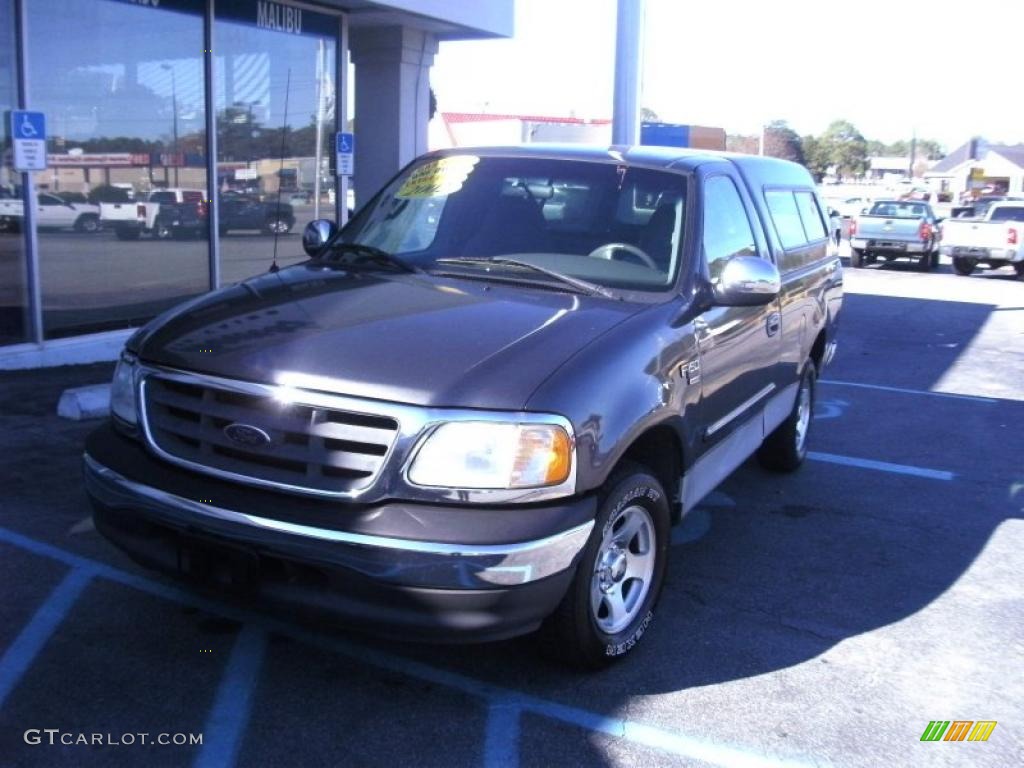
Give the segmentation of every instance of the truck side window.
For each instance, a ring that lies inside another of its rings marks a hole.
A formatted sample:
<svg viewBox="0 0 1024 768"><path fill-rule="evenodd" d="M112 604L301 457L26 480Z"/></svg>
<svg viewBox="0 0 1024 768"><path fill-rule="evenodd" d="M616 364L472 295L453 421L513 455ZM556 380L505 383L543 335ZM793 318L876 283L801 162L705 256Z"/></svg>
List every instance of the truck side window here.
<svg viewBox="0 0 1024 768"><path fill-rule="evenodd" d="M796 200L808 242L815 242L826 239L827 233L819 208L812 194L805 191L797 191L795 195Z"/></svg>
<svg viewBox="0 0 1024 768"><path fill-rule="evenodd" d="M734 183L730 178L723 176L714 176L705 181L705 197L703 231L703 248L711 280L717 278L727 261L734 256L757 256L754 235L744 206Z"/></svg>
<svg viewBox="0 0 1024 768"><path fill-rule="evenodd" d="M807 243L807 238L792 190L773 189L765 191L765 198L770 214L783 249L799 248Z"/></svg>

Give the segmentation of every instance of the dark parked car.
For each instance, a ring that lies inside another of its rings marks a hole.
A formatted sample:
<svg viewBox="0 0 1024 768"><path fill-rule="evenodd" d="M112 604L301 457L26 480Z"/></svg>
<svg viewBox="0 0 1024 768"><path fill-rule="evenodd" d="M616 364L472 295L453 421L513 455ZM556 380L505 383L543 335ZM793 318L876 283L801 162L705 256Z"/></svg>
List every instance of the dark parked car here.
<svg viewBox="0 0 1024 768"><path fill-rule="evenodd" d="M110 422L89 436L83 465L99 531L142 563L275 602L340 613L353 626L405 638L486 640L544 629L550 647L575 664L596 667L629 652L649 627L668 564L670 528L753 452L772 470L794 471L806 457L817 376L833 355L842 294L842 266L830 253L827 221L808 172L796 164L769 158L647 147L609 149L536 147L427 154L397 176L338 234L329 221L313 222L303 236L310 260L192 300L140 329L128 342L113 379Z"/></svg>
<svg viewBox="0 0 1024 768"><path fill-rule="evenodd" d="M264 202L253 196L224 193L220 195L218 230L222 235L234 230L259 230L267 234L286 234L293 228L295 221L292 206L286 203ZM182 203L162 206L157 216L157 223L178 237L205 236L209 226L207 205L204 200L201 204Z"/></svg>

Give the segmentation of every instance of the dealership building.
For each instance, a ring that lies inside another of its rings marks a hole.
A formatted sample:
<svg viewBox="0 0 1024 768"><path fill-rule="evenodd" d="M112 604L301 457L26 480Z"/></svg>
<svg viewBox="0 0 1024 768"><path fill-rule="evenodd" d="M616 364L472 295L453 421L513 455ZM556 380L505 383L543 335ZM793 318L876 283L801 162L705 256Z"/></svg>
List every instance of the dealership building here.
<svg viewBox="0 0 1024 768"><path fill-rule="evenodd" d="M0 112L4 112L0 169L0 369L112 359L132 328L187 298L303 258L298 233L314 217L343 219L349 200L365 200L399 168L426 149L430 105L429 72L440 41L511 36L513 0L430 0L283 2L264 0L0 0ZM33 110L45 114L45 169L22 174L14 165L11 111ZM218 226L181 237L152 218L161 201L195 204ZM337 174L338 133L353 131L352 176Z"/></svg>

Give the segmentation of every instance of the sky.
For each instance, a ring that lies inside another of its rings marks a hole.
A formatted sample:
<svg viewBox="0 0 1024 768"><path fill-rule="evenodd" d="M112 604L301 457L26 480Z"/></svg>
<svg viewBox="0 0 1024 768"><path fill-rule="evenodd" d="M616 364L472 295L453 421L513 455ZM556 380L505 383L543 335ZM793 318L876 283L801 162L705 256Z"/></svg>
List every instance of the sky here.
<svg viewBox="0 0 1024 768"><path fill-rule="evenodd" d="M650 0L646 0L641 105L654 110L662 121L724 127L728 133L758 134L763 123L782 118L801 134L822 132L833 119L849 119L867 138L890 142L917 136L937 139L948 152L977 134L993 142L1024 143L1024 101L1020 75L1024 45L1024 0ZM617 0L515 0L514 39L441 43L430 78L442 111L611 117Z"/></svg>

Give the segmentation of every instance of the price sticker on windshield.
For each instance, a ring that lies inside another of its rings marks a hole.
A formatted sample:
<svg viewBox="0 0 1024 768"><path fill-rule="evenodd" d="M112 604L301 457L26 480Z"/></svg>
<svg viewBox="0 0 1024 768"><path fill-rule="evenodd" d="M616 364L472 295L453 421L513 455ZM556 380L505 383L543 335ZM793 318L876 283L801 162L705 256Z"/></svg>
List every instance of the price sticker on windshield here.
<svg viewBox="0 0 1024 768"><path fill-rule="evenodd" d="M446 196L458 191L479 161L479 157L468 155L459 155L429 161L414 170L396 193L396 197L405 199L416 198L429 198Z"/></svg>

